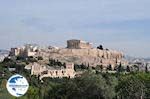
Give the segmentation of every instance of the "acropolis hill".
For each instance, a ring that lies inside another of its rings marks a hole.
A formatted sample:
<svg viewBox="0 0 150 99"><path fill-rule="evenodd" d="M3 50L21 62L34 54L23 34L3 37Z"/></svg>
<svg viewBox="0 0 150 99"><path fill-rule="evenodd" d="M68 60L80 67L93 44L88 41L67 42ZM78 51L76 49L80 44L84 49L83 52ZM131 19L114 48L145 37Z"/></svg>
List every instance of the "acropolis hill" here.
<svg viewBox="0 0 150 99"><path fill-rule="evenodd" d="M27 45L29 46L24 47L25 52L23 52L23 49L19 48L12 49L11 54L13 55L17 55L21 54L25 56L39 56L43 57L44 60L52 59L59 60L59 61L67 63L67 62L71 62L75 64L83 64L87 66L97 67L95 66L100 65L101 65L105 67L109 66L110 64L113 68L114 67L118 64L123 64L127 63L123 60L123 53L118 51L107 49L105 49L93 48L91 43L79 40L72 39L74 40L68 40L67 42L67 46L66 48L50 47L43 49L38 49L40 48ZM21 52L18 51L20 50Z"/></svg>

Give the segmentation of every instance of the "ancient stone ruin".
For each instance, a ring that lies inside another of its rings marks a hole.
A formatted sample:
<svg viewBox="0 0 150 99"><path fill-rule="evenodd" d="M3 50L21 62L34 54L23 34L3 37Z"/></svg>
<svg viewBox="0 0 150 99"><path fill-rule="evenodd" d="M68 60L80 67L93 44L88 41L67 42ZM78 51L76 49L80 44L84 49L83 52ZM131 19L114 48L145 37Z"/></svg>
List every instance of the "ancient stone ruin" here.
<svg viewBox="0 0 150 99"><path fill-rule="evenodd" d="M75 64L83 64L87 66L90 66L95 67L99 65L106 67L110 65L111 65L113 69L117 64L124 64L126 63L123 59L124 56L123 53L118 51L105 49L101 50L102 49L92 48L92 44L84 41L78 40L68 40L67 43L67 47L65 48L58 48L60 49L53 48L46 50L41 50L38 54L38 56L43 56L45 58L50 59L54 59L58 60L62 62L71 62Z"/></svg>

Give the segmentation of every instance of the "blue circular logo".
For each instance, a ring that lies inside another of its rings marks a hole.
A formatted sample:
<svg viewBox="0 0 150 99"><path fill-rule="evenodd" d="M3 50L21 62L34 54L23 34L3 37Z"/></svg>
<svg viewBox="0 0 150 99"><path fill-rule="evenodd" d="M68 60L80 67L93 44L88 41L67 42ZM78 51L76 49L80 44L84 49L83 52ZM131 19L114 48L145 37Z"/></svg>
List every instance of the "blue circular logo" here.
<svg viewBox="0 0 150 99"><path fill-rule="evenodd" d="M12 76L8 79L7 84L6 86L9 93L14 96L17 97L23 96L27 91L29 87L28 80L27 82L26 78L18 74Z"/></svg>

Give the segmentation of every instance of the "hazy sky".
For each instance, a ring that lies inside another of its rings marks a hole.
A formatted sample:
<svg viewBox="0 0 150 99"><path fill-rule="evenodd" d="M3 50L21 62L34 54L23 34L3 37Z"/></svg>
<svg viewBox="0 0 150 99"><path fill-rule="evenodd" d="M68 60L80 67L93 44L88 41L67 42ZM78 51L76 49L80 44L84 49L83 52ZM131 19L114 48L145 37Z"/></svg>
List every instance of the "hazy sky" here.
<svg viewBox="0 0 150 99"><path fill-rule="evenodd" d="M19 46L26 43L36 43L42 45L47 45L66 46L66 40L72 38L85 40L91 42L96 46L100 44L107 48L116 49L122 51L127 54L132 56L136 56L149 57L150 55L150 0L0 0L0 49L7 49L11 47Z"/></svg>

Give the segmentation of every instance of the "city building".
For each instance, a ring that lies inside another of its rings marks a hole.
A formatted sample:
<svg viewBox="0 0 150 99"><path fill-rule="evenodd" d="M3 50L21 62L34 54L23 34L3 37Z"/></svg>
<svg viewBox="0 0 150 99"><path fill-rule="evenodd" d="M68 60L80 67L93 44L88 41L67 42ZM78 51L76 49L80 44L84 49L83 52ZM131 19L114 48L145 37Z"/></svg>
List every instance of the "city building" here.
<svg viewBox="0 0 150 99"><path fill-rule="evenodd" d="M8 58L9 52L9 51L4 50L0 50L0 62L2 62L7 56Z"/></svg>
<svg viewBox="0 0 150 99"><path fill-rule="evenodd" d="M10 55L11 56L29 56L27 57L31 56L34 56L37 52L39 49L39 47L35 44L27 44L21 47L15 48L11 48Z"/></svg>
<svg viewBox="0 0 150 99"><path fill-rule="evenodd" d="M147 65L147 70L150 71L150 62L148 62Z"/></svg>

